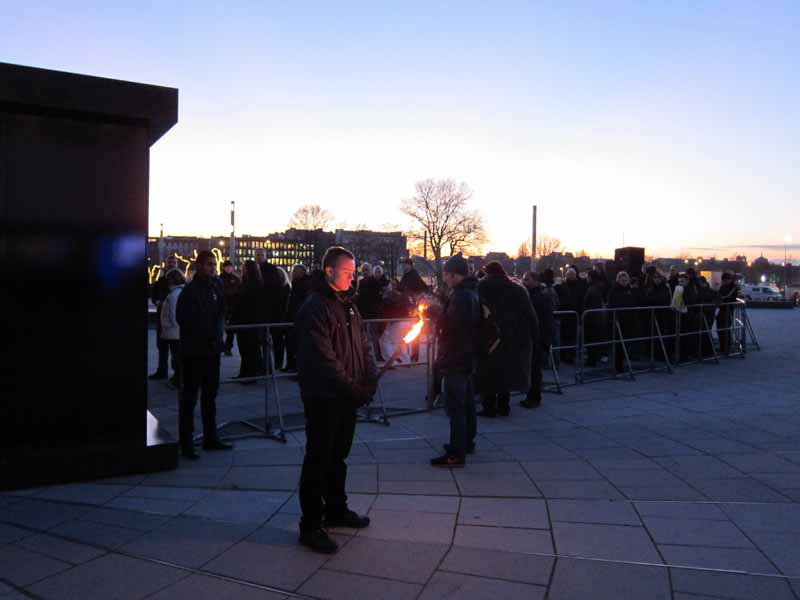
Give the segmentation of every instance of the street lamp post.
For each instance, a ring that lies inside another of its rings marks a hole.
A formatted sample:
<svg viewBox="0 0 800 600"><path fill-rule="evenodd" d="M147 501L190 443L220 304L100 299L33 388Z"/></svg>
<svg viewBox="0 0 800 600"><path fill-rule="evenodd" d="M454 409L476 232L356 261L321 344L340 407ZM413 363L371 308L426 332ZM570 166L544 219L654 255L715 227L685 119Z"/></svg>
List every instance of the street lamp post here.
<svg viewBox="0 0 800 600"><path fill-rule="evenodd" d="M789 282L789 265L787 255L787 248L788 244L792 242L792 237L790 233L786 233L784 236L784 295L786 300L790 299L789 298L789 288L788 290Z"/></svg>

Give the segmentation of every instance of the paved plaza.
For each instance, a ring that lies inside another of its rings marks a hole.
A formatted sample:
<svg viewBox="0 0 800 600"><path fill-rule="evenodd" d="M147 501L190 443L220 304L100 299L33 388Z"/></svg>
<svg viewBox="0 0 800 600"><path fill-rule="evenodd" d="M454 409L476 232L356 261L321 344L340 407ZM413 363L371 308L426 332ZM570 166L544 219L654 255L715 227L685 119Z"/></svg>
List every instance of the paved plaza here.
<svg viewBox="0 0 800 600"><path fill-rule="evenodd" d="M800 599L800 310L753 310L749 313L763 350L715 364L682 366L675 374L657 373L566 388L563 395L546 394L544 407L530 412L514 406L511 417L479 421L478 449L464 470L435 470L427 465L446 439L447 421L441 410L393 418L390 426L359 423L348 476L351 507L370 515L373 524L363 531L334 530L342 549L332 557L316 555L297 545L298 504L296 490L304 443L303 432L291 432L285 445L263 438L239 439L234 452L203 454L198 462L181 465L176 471L9 492L0 495L0 598L197 600L307 598L356 599L637 599L707 600L712 599ZM221 420L235 421L263 415L263 385L225 384L219 401ZM384 388L389 405L412 407L424 405L424 368L393 370ZM151 383L151 409L167 428L175 431L176 394L162 382ZM294 383L280 384L287 414L298 410ZM225 373L235 374L236 358L225 358Z"/></svg>

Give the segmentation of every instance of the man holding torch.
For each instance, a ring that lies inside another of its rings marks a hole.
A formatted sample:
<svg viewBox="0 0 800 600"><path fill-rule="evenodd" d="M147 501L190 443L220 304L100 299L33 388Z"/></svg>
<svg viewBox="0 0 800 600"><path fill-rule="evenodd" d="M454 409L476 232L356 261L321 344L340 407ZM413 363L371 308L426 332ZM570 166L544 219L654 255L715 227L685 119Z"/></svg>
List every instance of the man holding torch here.
<svg viewBox="0 0 800 600"><path fill-rule="evenodd" d="M358 514L348 508L345 490L347 469L345 461L352 445L356 422L356 409L370 402L377 389L377 372L372 346L364 330L360 314L348 295L355 270L354 255L342 247L330 247L323 257L322 270L312 274L312 293L299 310L296 318L297 366L301 395L305 412L306 447L299 488L301 513L299 542L317 552L329 554L337 551L338 546L322 526L362 528L369 526L369 518Z"/></svg>
<svg viewBox="0 0 800 600"><path fill-rule="evenodd" d="M442 375L442 392L450 422L450 441L445 446L445 454L430 461L432 466L449 468L464 467L465 455L473 452L477 426L473 380L476 371L480 340L479 333L481 310L477 292L477 280L469 275L469 264L460 253L447 260L444 266L444 280L450 290L450 294L437 321L439 336L439 350L436 362L437 372Z"/></svg>

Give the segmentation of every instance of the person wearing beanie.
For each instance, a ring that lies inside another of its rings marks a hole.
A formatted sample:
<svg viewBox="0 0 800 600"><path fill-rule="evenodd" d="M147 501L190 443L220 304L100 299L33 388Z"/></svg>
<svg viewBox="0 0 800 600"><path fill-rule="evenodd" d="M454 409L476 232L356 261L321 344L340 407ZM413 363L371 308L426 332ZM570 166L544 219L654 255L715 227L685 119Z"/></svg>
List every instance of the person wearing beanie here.
<svg viewBox="0 0 800 600"><path fill-rule="evenodd" d="M499 346L492 351L482 353L478 371L478 390L481 394L483 409L480 415L485 417L506 416L510 415L510 396L513 391L527 393L531 386L531 368L534 343L538 344L539 334L538 321L526 289L510 279L499 262L490 262L484 269L487 276L478 284L478 292L481 305L487 307L494 320L499 333Z"/></svg>
<svg viewBox="0 0 800 600"><path fill-rule="evenodd" d="M460 253L447 260L444 266L444 280L450 291L437 322L439 349L435 367L442 377L442 393L450 423L450 437L444 455L430 460L431 466L449 468L464 467L466 454L474 452L477 424L473 380L477 367L479 347L480 305L476 291L477 280L469 274L469 265Z"/></svg>

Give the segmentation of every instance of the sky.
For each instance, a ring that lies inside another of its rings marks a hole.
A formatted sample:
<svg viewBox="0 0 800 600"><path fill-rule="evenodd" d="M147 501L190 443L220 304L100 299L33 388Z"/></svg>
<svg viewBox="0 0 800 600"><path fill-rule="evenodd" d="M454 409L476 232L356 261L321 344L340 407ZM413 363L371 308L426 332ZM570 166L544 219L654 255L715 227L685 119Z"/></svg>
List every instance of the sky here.
<svg viewBox="0 0 800 600"><path fill-rule="evenodd" d="M100 2L27 0L0 3L0 61L180 88L179 123L151 149L150 233L204 235L229 233L230 200L237 205L237 233L260 235L284 229L296 207L314 202L333 212L337 224L409 227L399 207L422 178L450 178L467 183L473 191L472 205L483 213L491 243L486 249L513 253L530 235L531 205L538 205L538 234L559 238L567 249L608 256L622 244L646 247L647 255L734 256L784 258L784 239L789 233L788 255L800 262L800 72L800 1L736 1L457 1L449 2L177 1Z"/></svg>

